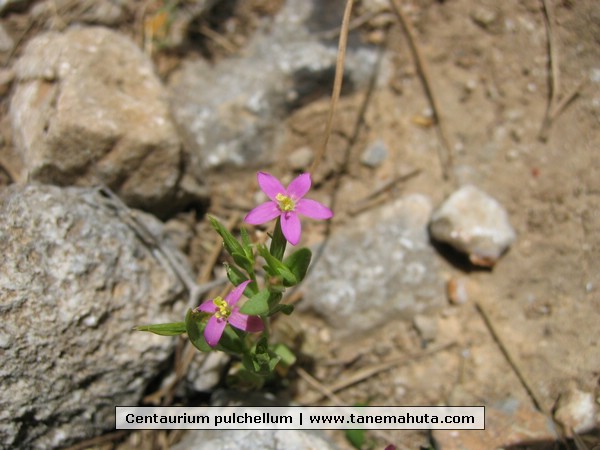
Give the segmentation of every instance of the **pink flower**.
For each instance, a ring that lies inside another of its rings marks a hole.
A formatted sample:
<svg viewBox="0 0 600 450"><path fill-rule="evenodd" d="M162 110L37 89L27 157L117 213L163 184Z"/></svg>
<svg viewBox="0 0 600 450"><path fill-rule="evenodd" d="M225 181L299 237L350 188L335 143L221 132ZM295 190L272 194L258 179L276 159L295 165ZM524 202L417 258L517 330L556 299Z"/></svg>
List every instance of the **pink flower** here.
<svg viewBox="0 0 600 450"><path fill-rule="evenodd" d="M220 340L227 323L234 327L244 331L253 332L258 332L263 331L264 325L261 319L257 316L250 316L240 313L236 305L242 295L244 290L251 280L246 280L235 288L223 299L220 296L202 303L196 310L213 314L213 316L209 319L204 331L204 335L207 342L211 347L216 346Z"/></svg>
<svg viewBox="0 0 600 450"><path fill-rule="evenodd" d="M289 185L287 189L274 177L268 173L258 172L257 177L259 186L271 201L261 204L249 212L243 220L247 223L255 225L267 222L279 216L281 221L281 228L284 236L290 244L295 245L299 242L301 235L301 225L298 214L315 219L330 219L333 215L332 211L317 201L303 198L311 186L311 178L309 173L304 173L295 178Z"/></svg>

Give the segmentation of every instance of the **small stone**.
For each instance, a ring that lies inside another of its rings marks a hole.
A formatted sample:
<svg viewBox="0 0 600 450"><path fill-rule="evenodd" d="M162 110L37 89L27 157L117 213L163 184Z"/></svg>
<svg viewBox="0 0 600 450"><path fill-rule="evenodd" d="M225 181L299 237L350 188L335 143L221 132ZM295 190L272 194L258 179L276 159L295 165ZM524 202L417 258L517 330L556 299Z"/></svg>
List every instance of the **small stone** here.
<svg viewBox="0 0 600 450"><path fill-rule="evenodd" d="M449 280L447 284L447 292L448 300L453 304L457 305L466 303L469 299L469 295L468 282L465 277L454 277Z"/></svg>
<svg viewBox="0 0 600 450"><path fill-rule="evenodd" d="M299 170L307 170L312 161L314 156L314 152L312 148L305 146L295 150L288 156L287 161L291 169L298 171Z"/></svg>
<svg viewBox="0 0 600 450"><path fill-rule="evenodd" d="M435 240L449 244L457 250L466 253L472 263L479 266L490 267L494 265L501 256L515 240L515 232L509 222L507 212L496 200L472 185L467 185L454 192L432 215L429 227L431 235Z"/></svg>
<svg viewBox="0 0 600 450"><path fill-rule="evenodd" d="M434 341L437 335L437 320L433 317L421 315L417 315L412 322L423 340L428 341Z"/></svg>
<svg viewBox="0 0 600 450"><path fill-rule="evenodd" d="M479 26L485 30L494 33L499 33L502 29L502 23L501 16L500 12L496 9L490 7L479 5L471 12L471 19Z"/></svg>
<svg viewBox="0 0 600 450"><path fill-rule="evenodd" d="M382 140L377 140L366 148L361 157L361 163L369 167L375 168L381 165L385 160L388 156L388 150L385 144Z"/></svg>
<svg viewBox="0 0 600 450"><path fill-rule="evenodd" d="M579 434L587 432L599 424L600 420L599 412L592 393L584 392L572 386L560 396L554 416L556 420L564 426L568 437L573 431Z"/></svg>

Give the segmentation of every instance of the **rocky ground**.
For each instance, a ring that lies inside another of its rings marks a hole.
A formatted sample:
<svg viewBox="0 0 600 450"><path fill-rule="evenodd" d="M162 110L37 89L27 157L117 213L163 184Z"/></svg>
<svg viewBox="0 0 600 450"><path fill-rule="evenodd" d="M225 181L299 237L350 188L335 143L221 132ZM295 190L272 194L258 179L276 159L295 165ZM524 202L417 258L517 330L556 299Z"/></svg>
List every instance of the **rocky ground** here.
<svg viewBox="0 0 600 450"><path fill-rule="evenodd" d="M437 110L433 109L406 33L388 0L355 1L343 89L326 155L314 174L313 198L333 207L332 223L304 222L303 243L318 250L313 272L293 298L299 311L274 323L274 333L301 355L285 382L269 389L276 397L309 404L327 404L306 373L328 388L358 377L335 391L342 402L381 405L486 405L486 431L393 432L372 438L371 449L394 443L399 449L592 448L600 443L600 276L596 268L600 255L600 7L595 0L534 0L503 2L464 0L400 2L426 69ZM266 169L286 182L309 167L323 141L344 2L256 0L157 1L11 0L0 3L0 117L1 299L0 352L3 356L0 437L13 446L96 448L184 448L217 438L199 433L115 433L108 424L114 404L197 404L232 395L222 375L230 366L226 357L189 353L177 338L140 339L126 331L141 322L179 320L187 304L186 293L153 239L140 232L139 221L175 253L201 286L223 277L219 240L204 218L210 212L236 231L244 214L260 199L255 172ZM473 185L498 202L471 197L451 210L474 227L490 226L510 249L499 256L486 246L459 251L433 238L432 215L459 186ZM341 433L331 433L319 448L351 448ZM98 184L108 185L132 210L96 191Z"/></svg>

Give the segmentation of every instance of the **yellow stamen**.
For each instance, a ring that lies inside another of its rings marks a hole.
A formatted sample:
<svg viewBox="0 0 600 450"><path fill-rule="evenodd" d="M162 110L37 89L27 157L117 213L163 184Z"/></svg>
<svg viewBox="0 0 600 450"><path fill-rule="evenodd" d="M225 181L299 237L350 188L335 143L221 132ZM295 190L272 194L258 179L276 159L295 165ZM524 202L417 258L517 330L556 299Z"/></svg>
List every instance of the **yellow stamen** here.
<svg viewBox="0 0 600 450"><path fill-rule="evenodd" d="M276 195L276 199L278 203L279 208L282 212L286 212L293 211L295 208L295 201L290 197L279 193Z"/></svg>
<svg viewBox="0 0 600 450"><path fill-rule="evenodd" d="M216 297L213 301L213 302L218 309L215 313L215 317L218 319L226 319L230 316L231 312L231 310L227 302L220 297Z"/></svg>

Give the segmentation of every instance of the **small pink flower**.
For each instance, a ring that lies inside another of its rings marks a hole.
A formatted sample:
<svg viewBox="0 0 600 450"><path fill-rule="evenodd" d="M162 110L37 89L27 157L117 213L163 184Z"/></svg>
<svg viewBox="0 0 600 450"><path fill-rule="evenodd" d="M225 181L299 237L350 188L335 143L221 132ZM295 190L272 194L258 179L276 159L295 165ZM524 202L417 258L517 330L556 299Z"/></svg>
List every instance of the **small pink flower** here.
<svg viewBox="0 0 600 450"><path fill-rule="evenodd" d="M211 347L216 346L220 340L227 323L234 327L244 331L253 332L258 332L263 331L264 325L261 319L257 316L251 316L240 313L239 308L235 306L244 292L244 290L251 280L246 280L235 288L223 299L220 296L202 303L196 310L213 314L213 316L209 319L204 331L204 335L207 342Z"/></svg>
<svg viewBox="0 0 600 450"><path fill-rule="evenodd" d="M253 225L262 224L280 216L283 235L290 244L295 245L299 242L301 235L301 225L298 214L315 219L330 219L333 215L332 211L317 201L303 198L311 186L311 178L309 173L304 173L295 178L289 185L287 189L274 177L268 173L258 172L257 177L259 186L271 201L261 204L249 212L244 219L245 222Z"/></svg>

